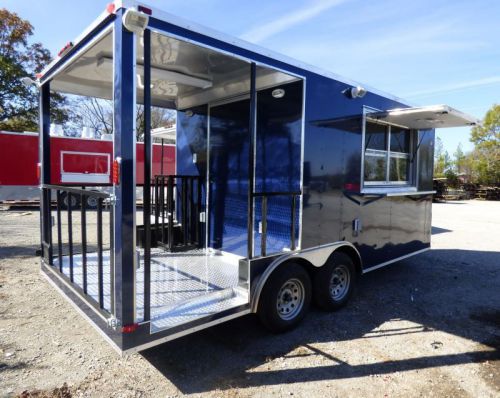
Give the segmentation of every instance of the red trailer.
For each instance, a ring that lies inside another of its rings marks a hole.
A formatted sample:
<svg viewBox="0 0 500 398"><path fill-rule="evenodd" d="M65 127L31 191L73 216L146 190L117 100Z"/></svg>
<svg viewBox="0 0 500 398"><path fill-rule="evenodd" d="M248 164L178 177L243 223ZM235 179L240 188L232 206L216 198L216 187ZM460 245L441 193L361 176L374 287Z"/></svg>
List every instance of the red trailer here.
<svg viewBox="0 0 500 398"><path fill-rule="evenodd" d="M98 186L103 187L111 184L111 171L113 155L113 141L106 140L53 136L50 141L51 165L51 183L59 185ZM0 131L0 201L39 200L39 184L38 165L39 161L38 144L38 133L19 133ZM153 144L152 157L152 174L175 174L175 144ZM143 143L137 143L136 151L137 155L136 168L137 184L142 186L144 173Z"/></svg>

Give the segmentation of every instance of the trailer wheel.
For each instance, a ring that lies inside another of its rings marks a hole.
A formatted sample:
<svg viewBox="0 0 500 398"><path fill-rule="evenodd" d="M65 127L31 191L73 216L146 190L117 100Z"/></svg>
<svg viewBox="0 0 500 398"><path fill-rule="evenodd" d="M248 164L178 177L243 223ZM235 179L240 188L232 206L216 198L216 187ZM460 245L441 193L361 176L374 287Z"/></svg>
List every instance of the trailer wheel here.
<svg viewBox="0 0 500 398"><path fill-rule="evenodd" d="M62 202L64 209L68 209L70 206L72 210L77 208L80 204L80 200L79 196L73 195L75 194L70 195L70 199L68 198L68 194L64 192L62 194Z"/></svg>
<svg viewBox="0 0 500 398"><path fill-rule="evenodd" d="M278 333L292 329L303 319L309 308L311 299L311 281L308 273L303 267L295 263L287 263L278 268L269 278L264 287L259 300L258 313L260 319L264 326L273 332Z"/></svg>
<svg viewBox="0 0 500 398"><path fill-rule="evenodd" d="M99 198L95 197L88 196L86 200L86 205L88 209L92 209L93 210L97 209L98 205L98 199Z"/></svg>
<svg viewBox="0 0 500 398"><path fill-rule="evenodd" d="M344 253L336 252L331 257L326 264L319 268L316 273L314 279L314 302L321 308L328 311L332 311L340 308L346 304L353 292L356 280L356 272L355 267L350 257Z"/></svg>

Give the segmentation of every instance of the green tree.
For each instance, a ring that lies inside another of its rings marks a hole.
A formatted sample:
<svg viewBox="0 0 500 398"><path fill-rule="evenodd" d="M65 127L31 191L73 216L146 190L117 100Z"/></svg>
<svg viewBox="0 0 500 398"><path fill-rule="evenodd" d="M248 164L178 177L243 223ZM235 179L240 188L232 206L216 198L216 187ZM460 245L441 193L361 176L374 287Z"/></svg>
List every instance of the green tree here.
<svg viewBox="0 0 500 398"><path fill-rule="evenodd" d="M15 131L38 131L38 90L34 87L25 87L19 79L26 76L33 77L50 61L50 52L40 43L29 44L29 39L33 34L33 26L27 21L6 9L0 9L0 129ZM54 123L64 123L68 118L68 113L65 107L65 99L60 95L51 95L51 117Z"/></svg>
<svg viewBox="0 0 500 398"><path fill-rule="evenodd" d="M463 150L462 148L462 144L460 142L455 152L453 156L454 156L454 161L453 161L455 168L456 175L467 174L467 168L466 155Z"/></svg>
<svg viewBox="0 0 500 398"><path fill-rule="evenodd" d="M487 112L481 124L472 128L471 133L470 140L475 146L473 153L474 163L474 169L477 174L478 183L489 185L500 184L500 105L494 104Z"/></svg>
<svg viewBox="0 0 500 398"><path fill-rule="evenodd" d="M451 159L448 153L444 148L442 141L438 136L435 141L434 164L434 176L439 178L440 177L445 177L446 172L449 170L452 165Z"/></svg>

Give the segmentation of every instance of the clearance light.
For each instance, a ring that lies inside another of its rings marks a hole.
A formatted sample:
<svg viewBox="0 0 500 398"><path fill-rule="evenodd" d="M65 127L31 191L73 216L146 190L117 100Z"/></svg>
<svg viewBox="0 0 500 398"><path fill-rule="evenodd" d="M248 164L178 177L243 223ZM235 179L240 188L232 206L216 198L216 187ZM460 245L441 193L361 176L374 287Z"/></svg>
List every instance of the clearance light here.
<svg viewBox="0 0 500 398"><path fill-rule="evenodd" d="M71 48L73 47L73 43L71 42L69 42L59 51L58 56L61 57L68 53Z"/></svg>
<svg viewBox="0 0 500 398"><path fill-rule="evenodd" d="M112 181L113 185L119 185L120 183L120 171L121 159L122 158L118 157L113 161L112 174Z"/></svg>
<svg viewBox="0 0 500 398"><path fill-rule="evenodd" d="M360 188L360 184L354 183L345 183L344 185L344 189L351 192L359 192Z"/></svg>
<svg viewBox="0 0 500 398"><path fill-rule="evenodd" d="M106 8L106 10L109 14L113 14L115 11L115 4L113 3L109 3Z"/></svg>
<svg viewBox="0 0 500 398"><path fill-rule="evenodd" d="M148 24L149 18L148 14L134 10L135 9L128 9L123 16L122 22L125 28L131 32L138 34L142 33Z"/></svg>
<svg viewBox="0 0 500 398"><path fill-rule="evenodd" d="M139 325L138 323L133 323L135 324L126 325L122 326L122 330L121 328L122 333L130 333L134 332L138 329Z"/></svg>

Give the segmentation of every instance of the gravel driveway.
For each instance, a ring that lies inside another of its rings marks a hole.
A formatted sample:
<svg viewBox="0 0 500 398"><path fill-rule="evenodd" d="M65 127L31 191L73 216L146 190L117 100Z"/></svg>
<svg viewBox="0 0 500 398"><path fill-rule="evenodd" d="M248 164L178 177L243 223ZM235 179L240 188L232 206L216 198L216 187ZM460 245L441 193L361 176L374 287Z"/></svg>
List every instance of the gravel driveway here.
<svg viewBox="0 0 500 398"><path fill-rule="evenodd" d="M120 358L101 337L39 274L39 260L34 255L39 240L38 211L0 211L0 396L46 397L158 397L192 395L224 397L266 396L329 397L441 396L458 397L500 397L500 202L464 201L433 205L433 247L431 251L365 275L360 281L357 295L347 307L335 313L325 313L313 309L299 329L283 335L269 335L253 316L247 316L128 357Z"/></svg>

